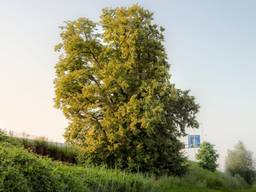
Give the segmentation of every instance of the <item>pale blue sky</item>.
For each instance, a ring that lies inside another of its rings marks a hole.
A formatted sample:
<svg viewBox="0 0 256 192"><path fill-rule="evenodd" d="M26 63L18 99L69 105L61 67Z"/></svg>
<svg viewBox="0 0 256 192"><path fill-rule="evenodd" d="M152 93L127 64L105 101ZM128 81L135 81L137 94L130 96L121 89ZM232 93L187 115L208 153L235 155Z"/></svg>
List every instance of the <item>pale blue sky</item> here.
<svg viewBox="0 0 256 192"><path fill-rule="evenodd" d="M223 160L227 148L231 148L238 140L242 140L249 148L256 153L256 143L254 138L256 134L255 126L256 102L255 76L256 68L255 60L256 54L256 1L242 0L175 0L116 1L92 0L94 1L76 0L65 1L61 0L1 0L0 6L0 128L37 135L43 135L55 140L63 141L62 135L67 123L61 112L53 108L54 89L53 91L54 67L57 60L57 56L52 49L58 41L59 27L66 20L71 20L81 17L87 17L98 20L101 9L107 6L112 7L137 3L154 12L156 22L166 28L165 35L166 39L165 43L171 65L172 80L179 88L191 89L191 93L196 97L201 106L199 116L200 126L205 139L215 144Z"/></svg>

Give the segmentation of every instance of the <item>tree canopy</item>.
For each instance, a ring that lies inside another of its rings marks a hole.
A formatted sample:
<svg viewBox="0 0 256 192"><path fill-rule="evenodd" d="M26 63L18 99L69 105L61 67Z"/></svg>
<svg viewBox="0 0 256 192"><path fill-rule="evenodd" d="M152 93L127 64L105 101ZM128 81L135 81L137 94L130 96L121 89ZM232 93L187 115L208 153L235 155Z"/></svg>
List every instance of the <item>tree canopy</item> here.
<svg viewBox="0 0 256 192"><path fill-rule="evenodd" d="M200 146L200 148L196 156L197 159L199 164L202 168L207 169L211 171L215 171L218 165L217 162L217 160L219 156L214 148L214 147L215 146L208 142L203 142Z"/></svg>
<svg viewBox="0 0 256 192"><path fill-rule="evenodd" d="M99 22L94 22L86 18L80 18L74 21L67 21L61 29L61 42L55 47L60 56L56 68L55 90L56 94L55 102L57 108L61 109L69 121L69 125L66 130L65 137L68 142L79 145L84 149L86 159L96 164L103 163L111 167L116 167L133 171L152 172L159 174L184 174L184 158L180 150L183 146L178 137L184 136L187 127L198 127L196 116L199 106L195 101L194 97L189 95L189 91L185 91L178 89L170 82L169 65L164 45L164 29L154 23L152 13L137 5L125 7L103 9Z"/></svg>
<svg viewBox="0 0 256 192"><path fill-rule="evenodd" d="M226 159L226 172L229 173L234 176L234 175L238 175L242 177L249 185L253 184L255 177L255 163L251 152L246 149L245 145L241 142L239 142L234 148L233 150L229 150Z"/></svg>

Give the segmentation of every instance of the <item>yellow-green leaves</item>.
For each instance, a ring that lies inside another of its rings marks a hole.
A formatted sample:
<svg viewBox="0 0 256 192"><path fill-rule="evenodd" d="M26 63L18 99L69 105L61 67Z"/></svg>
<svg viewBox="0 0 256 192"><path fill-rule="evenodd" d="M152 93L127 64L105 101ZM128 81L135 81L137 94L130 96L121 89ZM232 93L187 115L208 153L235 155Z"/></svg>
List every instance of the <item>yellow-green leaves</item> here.
<svg viewBox="0 0 256 192"><path fill-rule="evenodd" d="M169 67L164 46L163 29L154 23L152 13L137 5L129 7L122 7L114 9L103 9L99 24L83 17L75 21L68 21L61 29L61 42L54 48L60 55L59 61L56 65L55 98L56 106L62 110L70 123L65 135L68 141L82 146L87 158L97 165L103 163L109 166L133 171L152 172L159 174L180 174L184 172L183 162L184 158L180 152L182 145L177 138L185 133L185 127L198 127L195 117L199 106L194 102L194 98L188 95L188 92L179 90L170 82Z"/></svg>

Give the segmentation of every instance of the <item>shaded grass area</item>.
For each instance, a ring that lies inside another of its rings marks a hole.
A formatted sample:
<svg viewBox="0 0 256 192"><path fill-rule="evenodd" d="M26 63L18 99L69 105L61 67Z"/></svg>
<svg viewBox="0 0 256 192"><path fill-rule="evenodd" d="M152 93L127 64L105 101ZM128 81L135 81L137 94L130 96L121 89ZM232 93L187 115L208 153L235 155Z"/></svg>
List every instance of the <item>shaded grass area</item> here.
<svg viewBox="0 0 256 192"><path fill-rule="evenodd" d="M29 151L40 155L49 157L53 159L54 160L56 160L69 163L77 164L78 162L78 157L79 151L78 147L73 146L71 145L58 143L52 142L48 142L47 140L41 139L31 140L33 139L16 138L24 147L25 148Z"/></svg>
<svg viewBox="0 0 256 192"><path fill-rule="evenodd" d="M46 139L47 138L39 137L35 139L24 138L20 138L11 136L6 136L8 135L4 132L0 130L0 141L5 141L14 145L18 146L23 147L29 151L38 154L42 156L46 156L54 160L56 160L69 163L76 164L79 162L79 157L80 151L78 147L72 145L61 143L51 142Z"/></svg>
<svg viewBox="0 0 256 192"><path fill-rule="evenodd" d="M12 138L4 136L0 134L0 191L35 192L44 192L50 191L55 192L66 192L70 191L75 192L156 192L216 192L223 191L252 192L256 191L255 189L244 189L248 186L239 178L235 178L227 176L220 172L213 173L202 169L195 163L190 162L188 173L183 177L162 177L157 179L153 177L147 176L140 174L133 174L117 170L108 169L103 167L97 167L77 165L72 166L67 164L51 160L51 159L39 156L26 150L20 142Z"/></svg>

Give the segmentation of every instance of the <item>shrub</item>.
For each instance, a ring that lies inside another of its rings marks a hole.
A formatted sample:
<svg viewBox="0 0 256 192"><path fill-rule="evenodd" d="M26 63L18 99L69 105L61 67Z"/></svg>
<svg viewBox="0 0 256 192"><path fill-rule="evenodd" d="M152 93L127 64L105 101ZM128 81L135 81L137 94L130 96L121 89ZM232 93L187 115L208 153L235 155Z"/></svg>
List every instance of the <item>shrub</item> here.
<svg viewBox="0 0 256 192"><path fill-rule="evenodd" d="M183 177L182 178L183 182L181 183L188 183L194 186L209 188L216 189L234 189L247 188L248 186L246 182L240 177L230 175L217 171L213 172L206 169L202 169L198 164L198 163L193 162L189 162L187 174Z"/></svg>
<svg viewBox="0 0 256 192"><path fill-rule="evenodd" d="M0 129L0 142L4 142L17 146L22 146L22 144L19 140L19 139L16 138L11 136L8 136L6 132Z"/></svg>
<svg viewBox="0 0 256 192"><path fill-rule="evenodd" d="M0 156L1 160L0 162L1 172L0 185L0 189L4 189L4 191L19 191L20 187L26 191L32 191L37 189L38 192L43 191L51 191L52 187L50 186L54 186L54 183L51 174L48 167L43 160L41 161L33 156L32 154L28 154L20 148L16 148L7 144L1 144L0 149Z"/></svg>
<svg viewBox="0 0 256 192"><path fill-rule="evenodd" d="M142 192L159 191L159 187L155 186L151 179L146 178L141 175L123 173L117 170L108 170L103 167L89 167L69 166L54 162L47 158L42 158L32 153L27 152L23 148L14 146L8 143L0 142L0 191L11 192L18 192L22 191L27 192L45 192L49 191L54 192L65 192L69 191L76 192L92 192L96 191L101 192L116 192L121 191L128 192L137 191Z"/></svg>

